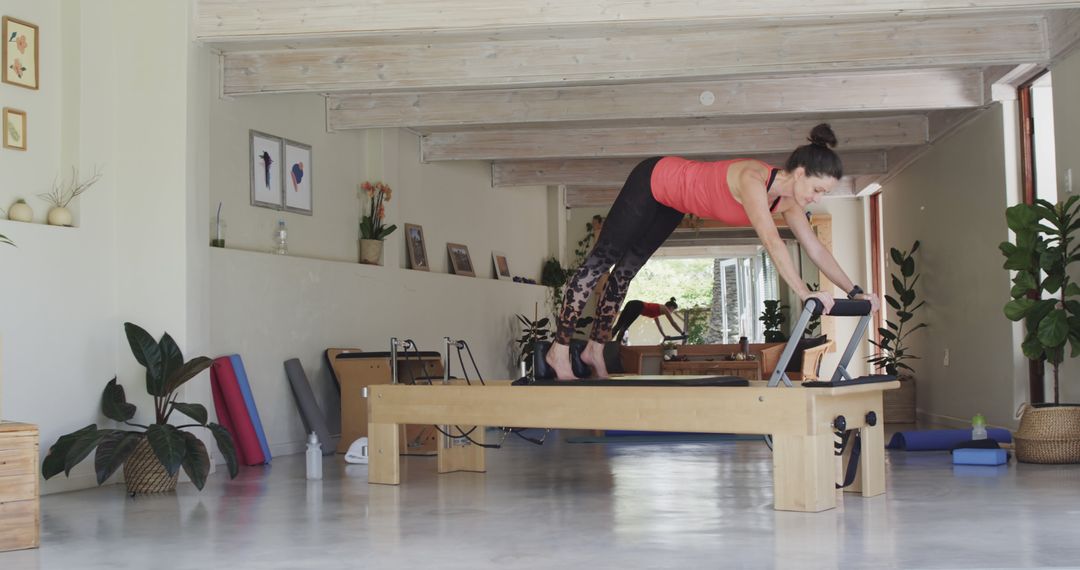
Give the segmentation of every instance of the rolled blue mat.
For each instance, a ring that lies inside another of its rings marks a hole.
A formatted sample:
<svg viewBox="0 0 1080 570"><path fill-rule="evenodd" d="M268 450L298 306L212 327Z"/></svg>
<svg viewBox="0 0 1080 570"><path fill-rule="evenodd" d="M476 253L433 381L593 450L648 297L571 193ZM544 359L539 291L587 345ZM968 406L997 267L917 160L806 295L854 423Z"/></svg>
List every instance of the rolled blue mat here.
<svg viewBox="0 0 1080 570"><path fill-rule="evenodd" d="M950 450L957 445L971 440L971 430L958 429L954 430L939 430L905 431L895 433L886 447L890 449L895 449L911 451ZM1000 428L987 428L987 437L999 443L1008 443L1012 441L1010 431Z"/></svg>

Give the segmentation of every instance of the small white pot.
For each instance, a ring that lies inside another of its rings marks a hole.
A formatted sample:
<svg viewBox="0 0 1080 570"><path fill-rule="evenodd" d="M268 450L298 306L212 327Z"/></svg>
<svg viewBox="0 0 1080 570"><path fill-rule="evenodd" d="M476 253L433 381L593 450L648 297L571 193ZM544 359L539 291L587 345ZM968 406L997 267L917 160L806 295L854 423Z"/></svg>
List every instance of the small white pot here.
<svg viewBox="0 0 1080 570"><path fill-rule="evenodd" d="M8 219L14 221L27 222L31 222L33 218L33 210L27 203L14 203L8 210Z"/></svg>
<svg viewBox="0 0 1080 570"><path fill-rule="evenodd" d="M49 225L60 226L72 226L72 213L65 207L53 207L48 211L47 220Z"/></svg>

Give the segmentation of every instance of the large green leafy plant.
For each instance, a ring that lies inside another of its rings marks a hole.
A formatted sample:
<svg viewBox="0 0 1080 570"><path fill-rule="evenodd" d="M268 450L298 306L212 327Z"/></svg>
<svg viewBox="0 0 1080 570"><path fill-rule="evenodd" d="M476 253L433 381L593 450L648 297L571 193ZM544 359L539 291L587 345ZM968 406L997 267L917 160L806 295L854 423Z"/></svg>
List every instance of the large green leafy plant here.
<svg viewBox="0 0 1080 570"><path fill-rule="evenodd" d="M1080 260L1080 245L1074 245L1080 225L1079 197L1074 196L1062 203L1055 204L1039 199L1033 205L1019 204L1006 209L1007 226L1015 233L1015 242L1002 242L999 247L1006 258L1003 268L1016 271L1011 292L1012 299L1004 306L1004 314L1012 321L1025 321L1026 333L1022 346L1023 353L1031 360L1044 359L1052 364L1054 381L1054 403L1059 403L1059 367L1064 360L1066 343L1070 345L1072 358L1080 355L1080 299L1080 286L1070 279L1070 266ZM1048 298L1041 298L1044 292Z"/></svg>
<svg viewBox="0 0 1080 570"><path fill-rule="evenodd" d="M782 311L788 307L781 304L780 300L764 300L764 310L758 319L765 325L764 336L765 342L783 342L787 340L781 328L786 319Z"/></svg>
<svg viewBox="0 0 1080 570"><path fill-rule="evenodd" d="M920 301L917 305L915 286L920 276L916 271L916 266L913 254L920 248L920 241L915 241L909 251L903 251L890 247L890 256L895 265L900 268L900 277L893 273L891 277L894 294L885 296L887 304L895 311L896 320L886 320L887 328L878 328L880 341L871 341L880 351L867 360L885 371L890 375L898 375L900 370L915 372L903 361L920 359L906 345L908 336L918 330L927 327L925 323L913 324L914 314L926 301Z"/></svg>
<svg viewBox="0 0 1080 570"><path fill-rule="evenodd" d="M202 490L210 469L210 460L205 445L194 435L183 428L205 427L212 433L226 461L231 478L238 474L237 456L232 438L222 426L208 421L208 412L203 405L177 402L176 391L187 382L211 366L213 361L202 356L186 361L175 341L166 333L157 341L143 329L131 323L124 323L126 335L135 359L146 368L146 390L154 399L155 422L145 425L133 422L137 408L126 400L124 389L114 378L107 383L101 398L101 412L105 417L136 429L105 429L93 424L59 438L51 447L42 465L42 475L48 479L62 472L66 475L96 448L95 465L98 485L104 483L129 457L143 438L148 442L155 456L170 476L182 468L198 489ZM196 421L185 425L173 425L168 422L176 411Z"/></svg>

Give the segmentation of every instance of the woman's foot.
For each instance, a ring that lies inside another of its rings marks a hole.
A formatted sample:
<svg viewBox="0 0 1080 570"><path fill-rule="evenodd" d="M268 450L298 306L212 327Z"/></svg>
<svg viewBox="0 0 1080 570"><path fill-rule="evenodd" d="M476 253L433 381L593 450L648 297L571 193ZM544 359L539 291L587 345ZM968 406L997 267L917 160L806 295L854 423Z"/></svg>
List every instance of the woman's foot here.
<svg viewBox="0 0 1080 570"><path fill-rule="evenodd" d="M609 377L604 358L604 344L590 340L581 354L581 361L593 369L595 377L599 379L605 379Z"/></svg>
<svg viewBox="0 0 1080 570"><path fill-rule="evenodd" d="M553 342L550 347L545 356L545 361L548 365L555 373L558 380L576 380L576 376L573 373L568 345L555 342Z"/></svg>

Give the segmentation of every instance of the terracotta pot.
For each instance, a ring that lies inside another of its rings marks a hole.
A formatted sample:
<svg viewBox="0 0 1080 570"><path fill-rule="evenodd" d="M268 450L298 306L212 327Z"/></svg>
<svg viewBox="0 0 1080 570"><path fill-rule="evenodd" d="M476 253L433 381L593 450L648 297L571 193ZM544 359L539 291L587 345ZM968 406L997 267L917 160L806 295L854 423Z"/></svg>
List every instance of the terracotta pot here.
<svg viewBox="0 0 1080 570"><path fill-rule="evenodd" d="M71 212L65 207L53 207L48 211L47 220L49 225L60 226L71 226L73 218Z"/></svg>
<svg viewBox="0 0 1080 570"><path fill-rule="evenodd" d="M383 244L383 240L359 239L359 263L375 265L382 265Z"/></svg>

